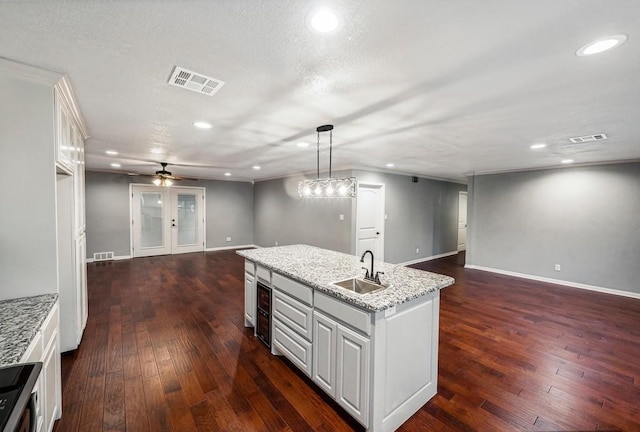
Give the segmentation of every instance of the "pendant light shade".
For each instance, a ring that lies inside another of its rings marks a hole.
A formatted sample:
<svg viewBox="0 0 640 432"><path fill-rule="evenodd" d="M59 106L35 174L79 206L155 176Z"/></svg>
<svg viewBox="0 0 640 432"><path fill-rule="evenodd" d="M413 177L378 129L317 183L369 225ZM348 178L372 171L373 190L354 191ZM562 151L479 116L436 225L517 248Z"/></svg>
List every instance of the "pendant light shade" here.
<svg viewBox="0 0 640 432"><path fill-rule="evenodd" d="M354 198L356 195L356 181L355 177L341 178L332 178L331 165L332 167L332 135L333 125L322 125L317 128L317 178L304 180L299 182L298 189L299 196L305 198ZM320 132L329 132L329 142L330 146L329 159L329 178L319 178L319 158Z"/></svg>

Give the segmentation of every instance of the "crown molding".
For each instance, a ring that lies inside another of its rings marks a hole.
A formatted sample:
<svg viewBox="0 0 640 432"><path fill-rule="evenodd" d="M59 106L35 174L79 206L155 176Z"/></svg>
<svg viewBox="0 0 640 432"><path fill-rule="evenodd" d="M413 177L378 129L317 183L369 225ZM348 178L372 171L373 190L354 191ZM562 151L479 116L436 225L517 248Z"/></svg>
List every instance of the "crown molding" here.
<svg viewBox="0 0 640 432"><path fill-rule="evenodd" d="M0 56L0 70L8 73L17 78L43 85L51 87L55 85L63 76L63 74L58 72L47 70L12 60Z"/></svg>

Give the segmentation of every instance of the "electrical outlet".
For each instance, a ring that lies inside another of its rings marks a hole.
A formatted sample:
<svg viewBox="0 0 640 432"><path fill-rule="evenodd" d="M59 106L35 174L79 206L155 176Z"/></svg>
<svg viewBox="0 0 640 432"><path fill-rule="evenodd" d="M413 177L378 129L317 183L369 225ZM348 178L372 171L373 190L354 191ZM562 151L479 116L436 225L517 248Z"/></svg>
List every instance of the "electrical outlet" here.
<svg viewBox="0 0 640 432"><path fill-rule="evenodd" d="M344 220L344 214L340 214L339 216L339 220Z"/></svg>
<svg viewBox="0 0 640 432"><path fill-rule="evenodd" d="M226 237L226 241L229 242L231 241L231 237Z"/></svg>
<svg viewBox="0 0 640 432"><path fill-rule="evenodd" d="M419 252L419 248L416 248L416 254L420 253Z"/></svg>
<svg viewBox="0 0 640 432"><path fill-rule="evenodd" d="M555 264L555 271L559 271L557 272L561 271L561 265L559 264Z"/></svg>
<svg viewBox="0 0 640 432"><path fill-rule="evenodd" d="M278 241L275 241L275 246L278 246Z"/></svg>

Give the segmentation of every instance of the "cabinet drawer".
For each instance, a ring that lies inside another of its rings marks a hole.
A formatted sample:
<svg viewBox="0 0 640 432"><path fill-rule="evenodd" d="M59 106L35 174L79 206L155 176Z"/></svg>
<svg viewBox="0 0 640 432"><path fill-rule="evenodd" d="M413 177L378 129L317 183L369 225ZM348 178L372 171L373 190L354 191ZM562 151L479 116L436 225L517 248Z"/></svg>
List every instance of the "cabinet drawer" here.
<svg viewBox="0 0 640 432"><path fill-rule="evenodd" d="M264 281L268 284L271 284L271 271L268 269L259 265L257 265L256 270L256 274L258 278Z"/></svg>
<svg viewBox="0 0 640 432"><path fill-rule="evenodd" d="M58 327L59 317L59 310L57 305L54 305L48 316L45 320L42 327L42 337L43 345L46 350L55 332Z"/></svg>
<svg viewBox="0 0 640 432"><path fill-rule="evenodd" d="M287 278L277 273L273 273L273 286L293 297L308 305L313 305L313 292L312 288Z"/></svg>
<svg viewBox="0 0 640 432"><path fill-rule="evenodd" d="M319 309L332 316L342 321L357 330L367 335L371 335L371 314L327 295L316 291L314 302L315 300L315 308Z"/></svg>
<svg viewBox="0 0 640 432"><path fill-rule="evenodd" d="M255 264L251 261L245 260L245 272L249 273L251 275L255 275Z"/></svg>
<svg viewBox="0 0 640 432"><path fill-rule="evenodd" d="M274 335L273 342L274 346L280 353L286 357L308 376L311 376L312 360L312 344L290 329L276 318L274 321Z"/></svg>
<svg viewBox="0 0 640 432"><path fill-rule="evenodd" d="M282 322L308 340L312 340L312 308L275 289L273 291L273 303L272 308L274 317L278 318Z"/></svg>

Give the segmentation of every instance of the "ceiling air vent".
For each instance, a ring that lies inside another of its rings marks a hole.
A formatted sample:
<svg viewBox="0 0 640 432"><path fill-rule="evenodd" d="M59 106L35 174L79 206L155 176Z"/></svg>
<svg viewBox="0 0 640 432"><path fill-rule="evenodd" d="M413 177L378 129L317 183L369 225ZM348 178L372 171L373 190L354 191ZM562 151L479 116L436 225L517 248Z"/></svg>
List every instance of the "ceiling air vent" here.
<svg viewBox="0 0 640 432"><path fill-rule="evenodd" d="M596 135L591 135L578 137L574 137L569 139L571 142L575 144L591 142L595 141L606 140L607 138L606 134L594 134Z"/></svg>
<svg viewBox="0 0 640 432"><path fill-rule="evenodd" d="M181 67L176 66L168 82L168 84L180 87L203 94L210 96L216 93L225 83L225 82L186 69Z"/></svg>

